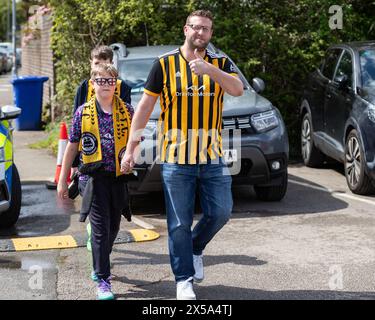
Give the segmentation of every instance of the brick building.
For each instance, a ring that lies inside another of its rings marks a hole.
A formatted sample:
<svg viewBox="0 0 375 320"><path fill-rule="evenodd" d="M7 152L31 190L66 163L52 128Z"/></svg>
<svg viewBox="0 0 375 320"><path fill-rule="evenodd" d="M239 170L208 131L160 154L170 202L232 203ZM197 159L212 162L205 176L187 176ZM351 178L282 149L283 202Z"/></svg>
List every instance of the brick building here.
<svg viewBox="0 0 375 320"><path fill-rule="evenodd" d="M22 70L19 76L26 75L45 76L50 77L48 81L44 83L43 98L43 105L44 111L47 111L51 117L52 121L54 120L53 98L55 94L55 76L53 52L51 48L50 36L53 23L52 14L50 9L45 7L40 7L40 9L29 19L28 28L23 30L22 53ZM30 24L34 25L33 32L30 32Z"/></svg>

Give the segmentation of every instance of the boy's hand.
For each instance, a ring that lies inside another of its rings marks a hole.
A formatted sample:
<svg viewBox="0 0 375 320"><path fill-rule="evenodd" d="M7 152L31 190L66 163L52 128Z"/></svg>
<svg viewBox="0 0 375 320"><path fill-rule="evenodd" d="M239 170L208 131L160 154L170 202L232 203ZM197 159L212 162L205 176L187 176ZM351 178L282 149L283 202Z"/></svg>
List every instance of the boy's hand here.
<svg viewBox="0 0 375 320"><path fill-rule="evenodd" d="M57 193L59 198L63 200L68 198L68 183L67 185L66 181L62 181L61 178L57 186Z"/></svg>
<svg viewBox="0 0 375 320"><path fill-rule="evenodd" d="M122 159L121 163L121 167L120 171L123 173L127 174L130 173L135 164L134 158L134 154L126 151L125 154Z"/></svg>

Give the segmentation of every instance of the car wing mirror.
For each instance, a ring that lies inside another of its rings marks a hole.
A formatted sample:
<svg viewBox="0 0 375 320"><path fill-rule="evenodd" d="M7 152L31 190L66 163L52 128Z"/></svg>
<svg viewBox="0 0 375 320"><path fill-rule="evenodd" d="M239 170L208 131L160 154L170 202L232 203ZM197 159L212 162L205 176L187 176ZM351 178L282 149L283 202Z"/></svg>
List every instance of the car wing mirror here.
<svg viewBox="0 0 375 320"><path fill-rule="evenodd" d="M17 118L21 113L21 108L11 105L5 105L7 106L2 106L0 110L0 120L8 120Z"/></svg>
<svg viewBox="0 0 375 320"><path fill-rule="evenodd" d="M255 92L260 93L265 90L265 85L264 81L260 78L259 78L255 77L257 78L253 78L252 82L252 86L255 91Z"/></svg>
<svg viewBox="0 0 375 320"><path fill-rule="evenodd" d="M345 75L336 76L334 80L334 81L339 84L338 85L340 89L344 89L348 88L349 84L349 80L348 76L344 74Z"/></svg>

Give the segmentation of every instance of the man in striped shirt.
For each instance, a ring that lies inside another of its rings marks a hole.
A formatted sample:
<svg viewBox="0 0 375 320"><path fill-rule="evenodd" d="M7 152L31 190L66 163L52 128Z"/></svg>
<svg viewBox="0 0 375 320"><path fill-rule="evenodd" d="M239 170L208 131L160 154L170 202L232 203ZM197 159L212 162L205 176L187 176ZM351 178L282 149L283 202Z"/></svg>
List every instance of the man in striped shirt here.
<svg viewBox="0 0 375 320"><path fill-rule="evenodd" d="M210 11L198 10L190 14L184 27L185 41L182 47L159 57L154 63L147 80L142 98L139 103L133 119L128 147L122 161L122 170L126 172L134 166L136 149L142 133L152 112L158 97L160 97L161 112L158 129L158 156L161 163L161 171L166 203L170 259L177 286L177 299L196 299L192 283L204 280L202 253L208 243L229 219L232 211L231 177L228 169L222 159L221 127L222 123L223 96L225 92L233 96L240 96L243 92L243 85L230 61L226 56L213 53L206 49L213 34L213 18ZM203 216L191 231L194 212L195 192L198 187Z"/></svg>

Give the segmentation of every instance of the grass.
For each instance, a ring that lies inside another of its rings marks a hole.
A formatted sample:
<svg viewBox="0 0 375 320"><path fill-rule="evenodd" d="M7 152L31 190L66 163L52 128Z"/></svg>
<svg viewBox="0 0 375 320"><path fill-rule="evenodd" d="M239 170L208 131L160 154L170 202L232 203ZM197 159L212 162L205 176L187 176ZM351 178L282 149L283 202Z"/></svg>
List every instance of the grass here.
<svg viewBox="0 0 375 320"><path fill-rule="evenodd" d="M57 122L55 123L51 123L47 125L45 130L48 134L48 137L35 143L28 145L32 149L47 149L51 150L54 155L57 156L58 150L58 145L60 129L60 124L61 123Z"/></svg>

